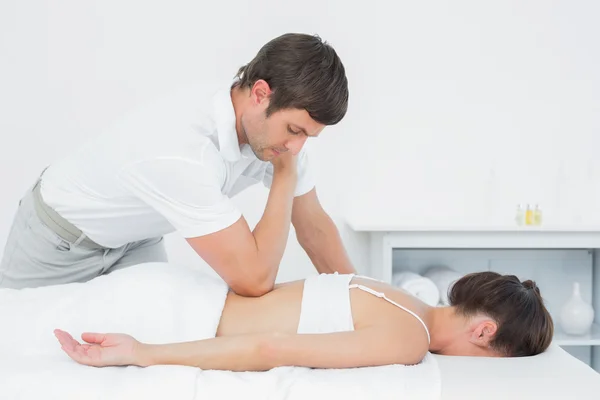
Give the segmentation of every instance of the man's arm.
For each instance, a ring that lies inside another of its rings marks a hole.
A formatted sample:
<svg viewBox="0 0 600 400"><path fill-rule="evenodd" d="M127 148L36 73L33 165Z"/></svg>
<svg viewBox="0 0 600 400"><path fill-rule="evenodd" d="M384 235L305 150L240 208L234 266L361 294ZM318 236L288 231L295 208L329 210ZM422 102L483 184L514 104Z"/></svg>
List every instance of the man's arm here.
<svg viewBox="0 0 600 400"><path fill-rule="evenodd" d="M279 161L275 167L273 182L263 215L252 232L243 216L232 225L220 231L207 235L186 239L195 251L219 274L232 290L241 295L248 296L260 296L272 290L285 249L290 229L293 197L297 178L296 173L295 160L291 154L279 157L291 157L286 161Z"/></svg>
<svg viewBox="0 0 600 400"><path fill-rule="evenodd" d="M427 350L427 344L425 338L422 346L415 344L415 340L397 329L389 329L379 326L350 331L321 334L261 334L221 337L197 341L160 345L141 344L134 357L134 363L141 366L162 365L177 365L192 366L207 370L252 371L263 371L282 366L294 366L314 368L346 368L401 364L415 364L421 361Z"/></svg>
<svg viewBox="0 0 600 400"><path fill-rule="evenodd" d="M298 241L309 257L319 273L331 273L335 272L344 273L355 273L356 271L352 265L344 247L338 230L331 218L322 207L318 199L315 187L312 190L301 196L296 197L293 202L292 215L292 223L296 231Z"/></svg>
<svg viewBox="0 0 600 400"><path fill-rule="evenodd" d="M127 164L118 172L118 179L123 189L160 213L188 242L198 255L206 261L236 293L248 296L258 296L272 290L289 234L292 205L298 178L297 157L290 153L282 154L272 161L273 183L263 215L253 231L230 198L221 191L227 175L227 168L221 156L210 140L206 138L203 147L189 149L190 155L183 151L176 156L169 156L171 150L166 150L165 156L152 157Z"/></svg>

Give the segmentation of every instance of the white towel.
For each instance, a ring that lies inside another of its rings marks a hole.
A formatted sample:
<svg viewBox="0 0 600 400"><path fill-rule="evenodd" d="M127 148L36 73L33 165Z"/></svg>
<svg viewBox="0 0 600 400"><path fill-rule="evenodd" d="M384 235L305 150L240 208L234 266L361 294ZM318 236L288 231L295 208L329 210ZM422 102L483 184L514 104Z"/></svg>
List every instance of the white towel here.
<svg viewBox="0 0 600 400"><path fill-rule="evenodd" d="M54 328L63 329L79 339L82 332L120 332L129 334L142 342L159 343L195 340L214 337L220 318L228 289L224 282L199 271L164 263L145 263L113 272L94 279L84 284L78 283L17 290L13 289L0 289L0 354L6 356L10 354L31 356L52 355L65 357L53 333Z"/></svg>
<svg viewBox="0 0 600 400"><path fill-rule="evenodd" d="M401 271L399 272L395 272L392 277L392 285L405 290L421 300L431 306L437 306L440 300L439 291L437 287L431 280L411 271Z"/></svg>
<svg viewBox="0 0 600 400"><path fill-rule="evenodd" d="M437 286L440 296L440 305L448 305L448 293L452 286L456 281L462 277L462 275L454 270L448 267L444 266L436 266L428 269L422 276L429 278Z"/></svg>

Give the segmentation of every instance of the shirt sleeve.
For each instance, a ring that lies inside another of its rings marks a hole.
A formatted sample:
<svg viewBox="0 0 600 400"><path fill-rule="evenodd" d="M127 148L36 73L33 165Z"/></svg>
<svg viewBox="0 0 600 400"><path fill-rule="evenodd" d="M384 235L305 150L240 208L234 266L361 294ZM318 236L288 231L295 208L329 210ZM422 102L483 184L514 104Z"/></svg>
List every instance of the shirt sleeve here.
<svg viewBox="0 0 600 400"><path fill-rule="evenodd" d="M179 157L161 157L136 162L128 165L122 169L118 177L127 190L154 209L170 222L173 226L183 237L188 238L206 235L227 228L238 220L242 214L229 197L222 193L221 188L225 178L225 168L222 162L205 157L200 160L196 160Z"/></svg>
<svg viewBox="0 0 600 400"><path fill-rule="evenodd" d="M315 187L315 183L309 160L308 150L305 146L301 151L297 158L298 178L294 196L297 197L305 194ZM263 180L264 186L269 189L271 188L273 177L273 166L270 162L266 170Z"/></svg>

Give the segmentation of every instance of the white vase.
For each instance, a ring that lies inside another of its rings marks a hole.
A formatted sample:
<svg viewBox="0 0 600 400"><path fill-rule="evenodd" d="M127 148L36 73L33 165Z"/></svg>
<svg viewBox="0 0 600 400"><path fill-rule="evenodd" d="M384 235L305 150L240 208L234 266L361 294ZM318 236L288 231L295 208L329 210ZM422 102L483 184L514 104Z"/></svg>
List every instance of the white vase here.
<svg viewBox="0 0 600 400"><path fill-rule="evenodd" d="M594 319L594 310L591 305L583 300L580 291L580 287L578 282L574 282L572 295L568 301L562 306L559 318L560 324L564 332L570 335L583 335L589 332Z"/></svg>

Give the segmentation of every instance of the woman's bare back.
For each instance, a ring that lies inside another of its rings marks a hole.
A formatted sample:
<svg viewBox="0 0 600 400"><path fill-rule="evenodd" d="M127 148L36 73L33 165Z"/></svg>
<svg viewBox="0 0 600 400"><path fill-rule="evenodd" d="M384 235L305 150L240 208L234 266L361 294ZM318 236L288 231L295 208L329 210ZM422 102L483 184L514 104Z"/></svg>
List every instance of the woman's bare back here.
<svg viewBox="0 0 600 400"><path fill-rule="evenodd" d="M301 305L304 286L304 280L300 280L276 285L272 291L261 297L251 298L239 296L231 291L228 295L217 332L217 336L228 336L244 334L277 332L286 333L296 333L300 317ZM425 336L426 332L420 322L413 316L383 299L361 290L355 289L349 290L352 315L355 329L376 325L390 329L396 329L409 330L418 336ZM363 285L376 291L384 293L390 299L412 311L427 323L425 312L427 307L424 303L407 293L403 291L385 283L355 276L350 283Z"/></svg>

